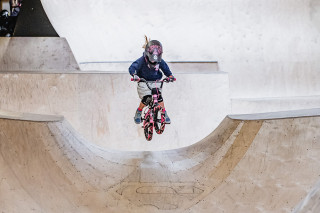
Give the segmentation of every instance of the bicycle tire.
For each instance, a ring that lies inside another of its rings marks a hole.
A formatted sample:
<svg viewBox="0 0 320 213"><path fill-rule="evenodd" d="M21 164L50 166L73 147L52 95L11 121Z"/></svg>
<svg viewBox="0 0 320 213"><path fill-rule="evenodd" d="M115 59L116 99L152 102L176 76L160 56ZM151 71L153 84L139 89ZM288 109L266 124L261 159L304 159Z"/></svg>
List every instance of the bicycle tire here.
<svg viewBox="0 0 320 213"><path fill-rule="evenodd" d="M152 140L153 132L153 126L150 122L150 115L148 115L145 117L144 126L144 134L147 141L151 141Z"/></svg>
<svg viewBox="0 0 320 213"><path fill-rule="evenodd" d="M164 132L165 126L165 114L162 109L163 108L160 108L156 110L155 115L154 121L155 121L154 127L157 134L162 134Z"/></svg>
<svg viewBox="0 0 320 213"><path fill-rule="evenodd" d="M152 124L147 125L144 129L144 131L145 137L147 141L151 141L152 140L153 132L153 128Z"/></svg>

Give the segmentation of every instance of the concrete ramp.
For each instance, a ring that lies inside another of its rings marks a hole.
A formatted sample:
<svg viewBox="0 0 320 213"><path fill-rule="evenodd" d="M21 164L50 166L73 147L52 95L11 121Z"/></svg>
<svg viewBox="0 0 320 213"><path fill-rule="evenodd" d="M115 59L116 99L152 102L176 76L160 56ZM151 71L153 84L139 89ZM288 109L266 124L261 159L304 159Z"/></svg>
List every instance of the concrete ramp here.
<svg viewBox="0 0 320 213"><path fill-rule="evenodd" d="M14 37L10 38L4 37L0 39L0 72L7 71L11 72L14 71L25 72L29 71L38 72L44 72L65 73L79 71L80 69L78 64L66 39L58 37Z"/></svg>
<svg viewBox="0 0 320 213"><path fill-rule="evenodd" d="M320 181L318 181L318 182L314 187L308 194L304 200L300 202L300 203L293 212L294 213L320 212L320 201L319 203L320 197Z"/></svg>
<svg viewBox="0 0 320 213"><path fill-rule="evenodd" d="M216 130L199 142L186 148L165 151L127 152L104 150L84 140L69 124L66 120L56 119L41 121L33 120L29 113L29 122L23 119L24 115L0 119L0 200L2 212L126 212L190 212L291 212L320 178L320 137L319 128L320 118L318 114L299 117L293 115L289 118L262 120L250 120L225 118Z"/></svg>
<svg viewBox="0 0 320 213"><path fill-rule="evenodd" d="M201 74L184 74L176 75L177 81L169 84L165 84L163 88L163 94L165 105L172 122L165 130L162 135L155 134L151 142L145 140L143 129L133 121L134 114L140 101L136 91L136 83L130 81L131 76L127 74L87 73L73 73L63 74L43 73L31 74L27 72L13 73L0 73L0 109L9 111L26 112L30 113L63 115L80 134L90 141L104 148L129 151L150 150L160 150L178 148L195 143L210 134L230 111L230 106L228 94L228 73Z"/></svg>

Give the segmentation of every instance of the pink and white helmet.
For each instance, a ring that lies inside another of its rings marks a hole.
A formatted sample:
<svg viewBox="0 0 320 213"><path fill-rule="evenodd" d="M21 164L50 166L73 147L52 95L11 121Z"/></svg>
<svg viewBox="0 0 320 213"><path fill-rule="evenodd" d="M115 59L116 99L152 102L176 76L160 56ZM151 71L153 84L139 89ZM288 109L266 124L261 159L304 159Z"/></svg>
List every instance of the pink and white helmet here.
<svg viewBox="0 0 320 213"><path fill-rule="evenodd" d="M149 41L145 48L145 55L144 53L147 62L150 67L155 68L157 64L159 64L160 63L162 59L162 55L163 51L162 45L159 41L155 40L150 40L152 41Z"/></svg>

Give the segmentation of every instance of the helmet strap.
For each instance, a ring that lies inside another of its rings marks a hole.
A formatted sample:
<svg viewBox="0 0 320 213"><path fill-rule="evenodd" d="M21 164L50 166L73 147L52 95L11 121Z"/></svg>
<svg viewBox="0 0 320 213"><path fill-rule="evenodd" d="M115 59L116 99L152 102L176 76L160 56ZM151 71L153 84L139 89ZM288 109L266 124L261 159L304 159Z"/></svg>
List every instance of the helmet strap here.
<svg viewBox="0 0 320 213"><path fill-rule="evenodd" d="M149 62L145 53L144 52L144 57L148 67L151 69L152 69L152 68ZM157 63L154 67L157 72L159 69L159 63Z"/></svg>

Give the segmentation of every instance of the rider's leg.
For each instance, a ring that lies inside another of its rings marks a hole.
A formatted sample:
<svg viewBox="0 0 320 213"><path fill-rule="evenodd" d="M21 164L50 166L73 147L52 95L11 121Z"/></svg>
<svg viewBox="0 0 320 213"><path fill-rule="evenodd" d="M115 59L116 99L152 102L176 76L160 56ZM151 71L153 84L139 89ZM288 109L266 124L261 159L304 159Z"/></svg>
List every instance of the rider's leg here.
<svg viewBox="0 0 320 213"><path fill-rule="evenodd" d="M134 122L137 124L140 124L142 121L141 117L142 115L142 111L144 107L148 104L147 100L151 99L151 92L150 91L146 84L142 83L143 84L138 83L137 86L137 91L139 96L141 100L141 101L137 110L136 111L134 118ZM150 98L148 98L149 96Z"/></svg>
<svg viewBox="0 0 320 213"><path fill-rule="evenodd" d="M143 108L147 105L148 105L151 100L151 95L146 95L144 96L143 96L135 115L134 120L136 124L140 124L142 120L141 117Z"/></svg>
<svg viewBox="0 0 320 213"><path fill-rule="evenodd" d="M141 102L140 103L138 109L136 111L134 118L134 120L136 124L140 124L142 120L141 119L142 111L145 106L145 104Z"/></svg>
<svg viewBox="0 0 320 213"><path fill-rule="evenodd" d="M164 101L160 101L162 102L159 102L159 104L163 109L165 112L165 122L166 124L170 124L171 122L171 121L168 115L166 109L165 111Z"/></svg>
<svg viewBox="0 0 320 213"><path fill-rule="evenodd" d="M141 112L143 109L146 105L143 103L141 101L138 108Z"/></svg>
<svg viewBox="0 0 320 213"><path fill-rule="evenodd" d="M160 106L164 109L165 109L164 102L165 101L163 101L159 103Z"/></svg>

